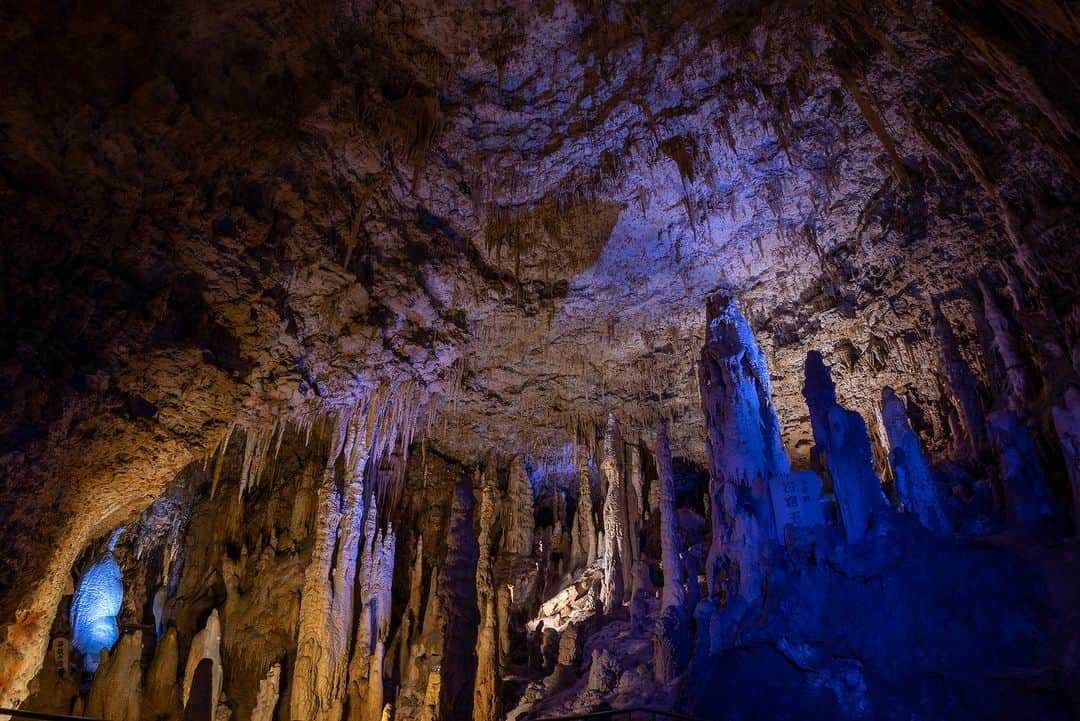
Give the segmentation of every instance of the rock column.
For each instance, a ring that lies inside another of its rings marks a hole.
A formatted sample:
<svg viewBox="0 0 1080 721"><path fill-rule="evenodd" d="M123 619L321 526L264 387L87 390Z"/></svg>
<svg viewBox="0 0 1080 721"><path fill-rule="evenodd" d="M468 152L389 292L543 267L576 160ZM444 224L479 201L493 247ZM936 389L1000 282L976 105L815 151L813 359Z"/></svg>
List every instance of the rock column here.
<svg viewBox="0 0 1080 721"><path fill-rule="evenodd" d="M712 535L706 569L709 595L724 604L735 593L749 600L761 595L763 544L775 534L768 479L789 473L790 464L781 442L779 425L771 399L771 386L764 357L748 325L731 298L717 297L710 300L708 310L709 323L706 343L702 350L699 372L710 471L709 494Z"/></svg>
<svg viewBox="0 0 1080 721"><path fill-rule="evenodd" d="M935 533L944 534L951 533L952 529L945 512L943 497L938 488L934 474L927 461L921 442L909 425L905 405L891 388L886 387L882 394L882 417L890 447L889 461L894 473L898 498L908 511L916 513L924 526Z"/></svg>
<svg viewBox="0 0 1080 721"><path fill-rule="evenodd" d="M845 409L838 404L830 370L819 352L813 350L807 355L803 393L808 406L815 443L812 456L821 470L830 478L838 503L846 537L849 542L858 541L879 521L887 506L878 477L874 469L871 445L865 422L858 413Z"/></svg>

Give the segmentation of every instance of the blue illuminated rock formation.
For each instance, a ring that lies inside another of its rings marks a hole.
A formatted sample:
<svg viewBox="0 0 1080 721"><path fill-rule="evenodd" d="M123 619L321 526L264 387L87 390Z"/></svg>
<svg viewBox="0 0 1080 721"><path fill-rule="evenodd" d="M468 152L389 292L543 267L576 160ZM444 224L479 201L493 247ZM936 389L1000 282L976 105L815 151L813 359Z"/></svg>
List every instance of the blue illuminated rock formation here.
<svg viewBox="0 0 1080 721"><path fill-rule="evenodd" d="M1006 520L1011 528L1034 534L1047 529L1047 524L1055 515L1054 503L1049 491L1044 470L1036 444L1031 432L1015 411L1000 409L987 416L989 435L996 454L1001 485L1000 494L1004 504Z"/></svg>
<svg viewBox="0 0 1080 721"><path fill-rule="evenodd" d="M886 387L882 393L882 417L890 446L889 461L894 472L898 499L907 511L916 513L924 526L936 533L950 533L952 529L944 509L944 503L933 472L928 463L919 438L910 428L904 403L891 388Z"/></svg>
<svg viewBox="0 0 1080 721"><path fill-rule="evenodd" d="M819 351L811 351L807 356L805 368L805 382L803 392L809 409L815 444L812 455L831 483L836 496L847 541L856 541L863 537L885 511L886 505L878 477L874 469L870 442L865 422L859 414L845 409L838 404L830 369L825 364Z"/></svg>
<svg viewBox="0 0 1080 721"><path fill-rule="evenodd" d="M706 571L710 597L728 598L738 593L749 600L761 594L762 566L760 555L763 544L775 537L769 486L769 478L790 473L790 464L781 442L779 424L771 399L771 387L764 356L733 298L719 297L710 299L708 313L708 339L701 353L699 376L709 458L712 535Z"/></svg>
<svg viewBox="0 0 1080 721"><path fill-rule="evenodd" d="M87 570L80 581L72 600L70 615L73 647L83 654L83 667L91 673L95 672L100 664L100 651L111 649L120 636L115 616L121 611L123 596L123 586L121 570L113 555L114 537L105 553Z"/></svg>

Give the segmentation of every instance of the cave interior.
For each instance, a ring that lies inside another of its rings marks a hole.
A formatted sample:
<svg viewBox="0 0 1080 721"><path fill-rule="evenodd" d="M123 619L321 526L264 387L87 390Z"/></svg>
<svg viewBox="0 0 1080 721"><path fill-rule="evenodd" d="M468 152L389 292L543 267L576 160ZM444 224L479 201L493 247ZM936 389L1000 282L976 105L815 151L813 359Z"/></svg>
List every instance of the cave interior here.
<svg viewBox="0 0 1080 721"><path fill-rule="evenodd" d="M0 10L0 602L0 708L119 721L526 721L643 708L705 720L1069 721L1080 717L1080 13L1072 0L232 0L77 1L10 4Z"/></svg>

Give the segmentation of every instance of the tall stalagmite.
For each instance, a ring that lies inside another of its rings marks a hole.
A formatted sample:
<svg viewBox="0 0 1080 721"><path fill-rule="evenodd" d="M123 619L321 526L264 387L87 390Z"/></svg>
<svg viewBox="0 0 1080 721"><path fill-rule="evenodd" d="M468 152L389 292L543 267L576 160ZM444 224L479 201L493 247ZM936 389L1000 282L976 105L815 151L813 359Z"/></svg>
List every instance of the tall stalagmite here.
<svg viewBox="0 0 1080 721"><path fill-rule="evenodd" d="M489 463L480 474L481 498L477 523L479 530L478 535L479 555L477 563L476 580L477 604L480 615L476 647L477 665L473 704L473 721L496 721L499 714L498 673L498 642L496 604L497 598L493 570L494 534L499 508L494 463Z"/></svg>
<svg viewBox="0 0 1080 721"><path fill-rule="evenodd" d="M595 519L595 513L592 498L592 484L590 474L590 463L584 449L580 449L578 461L578 500L571 531L571 561L568 568L573 572L592 564L596 560L598 536Z"/></svg>
<svg viewBox="0 0 1080 721"><path fill-rule="evenodd" d="M950 533L952 529L946 513L943 497L918 437L910 428L904 403L891 388L886 387L882 393L882 417L890 446L889 459L894 474L898 498L908 511L916 513L924 526L936 533Z"/></svg>
<svg viewBox="0 0 1080 721"><path fill-rule="evenodd" d="M379 530L376 506L373 502L367 509L361 542L363 549L357 574L359 594L357 602L358 614L354 648L349 670L349 721L378 721L382 714L384 691L384 662L390 621L396 540L392 524Z"/></svg>
<svg viewBox="0 0 1080 721"><path fill-rule="evenodd" d="M502 553L519 556L527 556L532 553L535 527L533 489L525 465L523 457L518 456L511 461L510 466L508 487L505 504L502 544Z"/></svg>
<svg viewBox="0 0 1080 721"><path fill-rule="evenodd" d="M475 500L469 476L463 473L455 486L449 519L445 564L440 570L437 591L441 613L440 623L443 629L443 647L438 679L438 716L441 721L470 721L473 717L473 695L477 668L476 645L479 616L477 605L476 570L480 552L475 532L473 515Z"/></svg>
<svg viewBox="0 0 1080 721"><path fill-rule="evenodd" d="M653 660L655 678L662 683L668 682L684 670L690 651L689 621L682 563L679 552L679 542L675 482L666 421L658 419L656 423L656 436L655 451L658 475L659 493L659 507L661 530L661 557L664 582L661 599L660 614L653 638L654 653Z"/></svg>
<svg viewBox="0 0 1080 721"><path fill-rule="evenodd" d="M625 481L622 460L622 442L617 420L613 414L609 414L603 445L603 455L600 469L606 484L606 494L603 507L603 544L604 572L601 596L605 612L609 613L622 606L628 588L626 568L633 563L627 532L627 514Z"/></svg>
<svg viewBox="0 0 1080 721"><path fill-rule="evenodd" d="M850 542L861 538L880 521L886 510L886 502L874 467L870 440L864 419L856 412L845 409L838 404L830 370L819 352L813 351L807 354L803 394L808 406L815 443L812 456L821 471L830 479L836 496L846 536Z"/></svg>
<svg viewBox="0 0 1080 721"><path fill-rule="evenodd" d="M790 464L780 438L779 423L771 402L771 385L764 356L733 298L717 297L709 301L707 342L702 350L699 372L710 468L709 489L712 534L706 570L709 595L723 601L738 593L748 600L761 594L762 545L775 534L770 497L769 480L789 473Z"/></svg>

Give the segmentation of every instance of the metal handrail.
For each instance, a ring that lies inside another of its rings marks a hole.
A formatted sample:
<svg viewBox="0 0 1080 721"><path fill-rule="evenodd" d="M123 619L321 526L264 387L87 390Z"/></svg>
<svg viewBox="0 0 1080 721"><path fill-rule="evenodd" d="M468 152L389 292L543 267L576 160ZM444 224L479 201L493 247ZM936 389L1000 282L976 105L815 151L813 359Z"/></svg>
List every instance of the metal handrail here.
<svg viewBox="0 0 1080 721"><path fill-rule="evenodd" d="M562 716L542 717L527 717L531 721L590 721L610 718L622 715L632 716L634 714L650 714L654 719L661 718L672 719L676 721L704 721L698 718L671 711L641 707L630 707L631 708L605 710L583 714L575 714Z"/></svg>
<svg viewBox="0 0 1080 721"><path fill-rule="evenodd" d="M0 708L0 716L6 715L19 718L36 719L43 721L105 721L102 719L91 717L56 714L15 709Z"/></svg>

